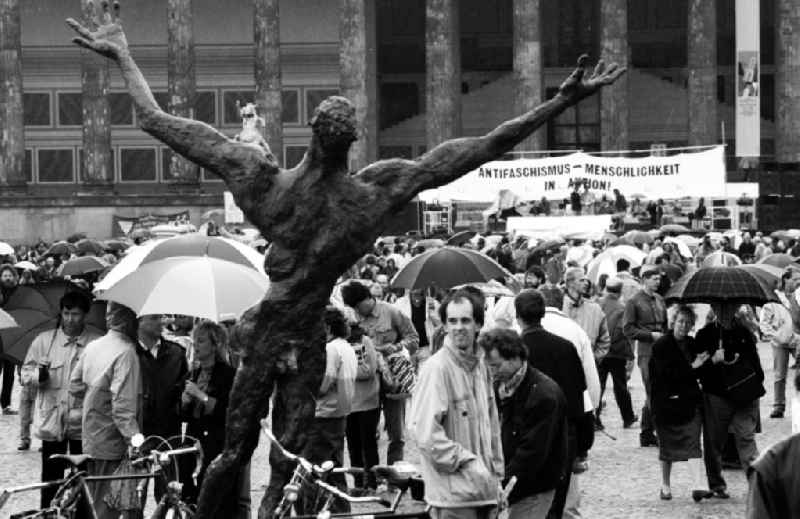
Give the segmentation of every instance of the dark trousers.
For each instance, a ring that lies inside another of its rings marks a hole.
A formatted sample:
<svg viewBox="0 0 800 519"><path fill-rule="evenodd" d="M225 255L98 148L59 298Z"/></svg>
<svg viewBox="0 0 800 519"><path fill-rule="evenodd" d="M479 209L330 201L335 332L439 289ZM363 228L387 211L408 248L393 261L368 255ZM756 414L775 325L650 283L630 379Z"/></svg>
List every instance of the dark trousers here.
<svg viewBox="0 0 800 519"><path fill-rule="evenodd" d="M573 467L576 455L577 437L577 429L575 424L570 422L568 426L568 449L566 463L566 472L565 477L556 485L553 502L547 515L547 519L561 519L564 511L566 499L571 480Z"/></svg>
<svg viewBox="0 0 800 519"><path fill-rule="evenodd" d="M389 442L387 448L387 459L386 463L390 465L398 461L402 461L404 456L404 437L403 433L405 420L405 411L406 399L400 399L391 398L382 394L381 403L383 413L385 426Z"/></svg>
<svg viewBox="0 0 800 519"><path fill-rule="evenodd" d="M309 439L304 455L310 462L320 465L326 461L332 461L335 467L343 467L344 444L346 433L346 417L332 418L325 418L315 417L312 423ZM328 482L345 491L348 487L343 473L329 476ZM337 499L332 508L333 512L349 512L349 504ZM305 496L300 498L305 502L302 506L304 510L310 510L309 498L313 499L313 496Z"/></svg>
<svg viewBox="0 0 800 519"><path fill-rule="evenodd" d="M583 414L576 427L576 457L584 461L588 456L588 452L591 448L593 446L595 434L594 427L594 413L590 411Z"/></svg>
<svg viewBox="0 0 800 519"><path fill-rule="evenodd" d="M639 354L637 362L639 367L646 395L646 400L642 409L641 426L641 437L654 436L654 420L650 403L651 389L649 371L649 364L651 356L649 352L645 354Z"/></svg>
<svg viewBox="0 0 800 519"><path fill-rule="evenodd" d="M598 364L598 372L600 380L601 390L601 400L605 389L608 376L610 373L613 384L613 391L617 405L620 411L623 421L628 422L632 421L634 417L631 396L628 390L627 385L626 360L621 358L612 358L604 357ZM600 416L601 411L598 407L597 416Z"/></svg>
<svg viewBox="0 0 800 519"><path fill-rule="evenodd" d="M704 461L710 489L726 489L726 483L722 473L722 453L725 447L729 429L733 433L741 465L746 469L758 456L758 451L755 440L755 435L758 418L758 399L744 406L736 406L730 400L714 395L704 394L704 416L703 439Z"/></svg>
<svg viewBox="0 0 800 519"><path fill-rule="evenodd" d="M0 361L0 374L2 374L2 387L0 390L0 408L5 408L10 406L15 373L15 365L12 361L5 360Z"/></svg>
<svg viewBox="0 0 800 519"><path fill-rule="evenodd" d="M347 418L346 435L351 467L363 467L366 471L366 479L361 475L354 475L356 487L377 488L375 476L369 469L379 463L379 458L377 442L377 431L380 415L380 407L370 410L351 413Z"/></svg>
<svg viewBox="0 0 800 519"><path fill-rule="evenodd" d="M61 441L42 441L42 445L41 456L42 460L41 467L41 481L50 481L62 479L65 475L65 471L69 468L69 464L63 460L51 460L50 456L54 454L82 454L82 444L81 440L65 440ZM49 506L59 487L49 487L41 490L41 508L45 508Z"/></svg>

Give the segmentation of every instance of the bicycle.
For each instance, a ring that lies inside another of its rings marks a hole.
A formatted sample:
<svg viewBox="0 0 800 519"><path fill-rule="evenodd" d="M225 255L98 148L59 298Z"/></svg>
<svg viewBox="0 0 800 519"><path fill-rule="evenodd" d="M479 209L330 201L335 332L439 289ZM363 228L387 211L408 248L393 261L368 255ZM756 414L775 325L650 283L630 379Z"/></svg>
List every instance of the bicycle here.
<svg viewBox="0 0 800 519"><path fill-rule="evenodd" d="M11 519L82 519L79 514L80 504L84 503L90 519L98 519L88 484L93 482L129 480L143 480L137 487L138 496L141 502L146 481L164 471L171 461L177 466L176 457L188 454L196 454L196 467L192 477L196 478L202 464L202 449L197 439L194 446L162 451L153 448L147 455L137 457L130 462L134 466L147 466L148 471L144 473L119 474L100 476L90 476L82 468L91 457L89 455L53 454L50 459L63 459L69 466L69 474L63 479L26 485L4 489L0 494L0 511L13 494L53 487L59 487L49 507L39 510L29 510L10 515ZM194 511L180 499L182 485L177 481L169 481L166 493L150 519L192 519ZM146 441L156 439L170 447L168 441L161 438L152 437L144 439L140 436L132 441L135 455Z"/></svg>
<svg viewBox="0 0 800 519"><path fill-rule="evenodd" d="M424 482L417 474L416 468L408 462L391 466L379 465L371 469L378 480L386 483L389 492L394 493L391 500L379 495L354 497L326 481L331 474L364 474L364 469L358 468L334 467L333 462L327 461L317 466L301 456L290 452L283 447L268 427L268 423L265 418L261 423L264 432L285 458L297 464L288 483L284 486L283 495L273 514L274 519L292 517L296 519L365 518L429 519L430 515L428 505L423 511L409 512L397 512L397 508L405 494L410 490L414 501L422 501L424 496ZM331 508L337 498L351 504L374 504L382 506L384 510L376 511L366 515L362 512L332 513ZM315 513L302 515L296 513L298 502L303 494L310 494L314 496L312 508Z"/></svg>

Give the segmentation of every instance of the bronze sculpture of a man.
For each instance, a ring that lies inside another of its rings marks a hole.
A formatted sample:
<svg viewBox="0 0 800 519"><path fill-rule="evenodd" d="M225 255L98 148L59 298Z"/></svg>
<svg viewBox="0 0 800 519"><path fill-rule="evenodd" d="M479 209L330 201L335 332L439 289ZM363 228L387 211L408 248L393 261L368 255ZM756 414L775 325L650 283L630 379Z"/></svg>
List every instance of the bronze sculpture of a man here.
<svg viewBox="0 0 800 519"><path fill-rule="evenodd" d="M199 499L197 517L212 517L222 499L231 499L232 483L240 466L249 460L259 440L259 419L267 415L272 388L276 387L282 412L273 412L273 426L288 449L302 453L306 437L304 431L314 413L314 395L320 384L324 362L325 335L321 317L337 278L369 250L390 216L402 209L418 192L444 185L509 151L540 126L574 104L616 80L625 71L614 65L607 67L601 61L590 75L583 72L588 58L582 55L574 72L565 80L556 96L527 113L505 122L485 136L453 139L439 145L414 160L397 159L381 160L353 173L348 170L348 150L357 137L354 108L348 100L337 96L322 101L311 120L312 138L303 160L293 169L282 169L266 147L229 138L205 123L168 114L159 107L131 55L119 18L119 2L111 8L106 0L89 28L70 18L66 23L80 35L72 41L116 62L134 102L140 127L147 133L224 180L244 214L271 244L265 262L271 285L263 300L242 317L233 334L234 345L244 354L230 395L225 450L209 467ZM273 456L271 482L260 513L269 513L285 481L287 467ZM299 369L285 371L287 354Z"/></svg>

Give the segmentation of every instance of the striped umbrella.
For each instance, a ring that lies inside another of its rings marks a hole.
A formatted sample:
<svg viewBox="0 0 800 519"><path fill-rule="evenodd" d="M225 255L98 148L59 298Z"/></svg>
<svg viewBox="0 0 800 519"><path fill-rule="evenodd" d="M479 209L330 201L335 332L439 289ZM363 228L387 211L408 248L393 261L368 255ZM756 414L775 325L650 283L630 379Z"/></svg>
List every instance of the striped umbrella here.
<svg viewBox="0 0 800 519"><path fill-rule="evenodd" d="M773 289L750 272L744 269L736 267L709 267L700 269L685 275L674 284L667 294L665 299L669 302L698 303L727 303L760 305L770 301L779 301Z"/></svg>

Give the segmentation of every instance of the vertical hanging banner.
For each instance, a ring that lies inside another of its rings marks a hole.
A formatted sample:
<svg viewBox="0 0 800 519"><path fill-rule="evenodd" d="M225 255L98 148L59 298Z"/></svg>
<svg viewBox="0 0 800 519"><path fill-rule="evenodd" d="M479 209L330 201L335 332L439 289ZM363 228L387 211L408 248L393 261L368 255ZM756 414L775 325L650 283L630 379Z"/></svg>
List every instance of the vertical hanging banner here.
<svg viewBox="0 0 800 519"><path fill-rule="evenodd" d="M735 0L736 49L737 70L736 81L736 157L760 157L760 23L759 0Z"/></svg>

